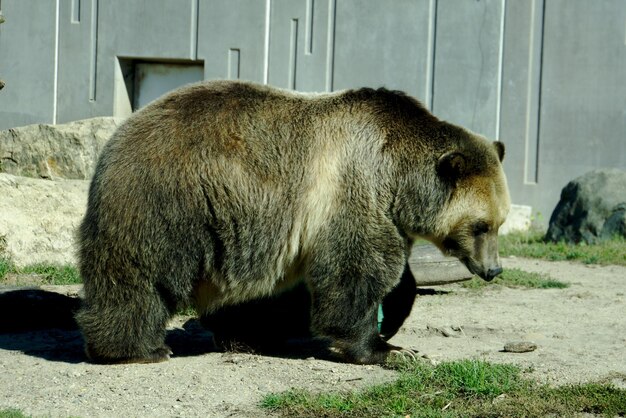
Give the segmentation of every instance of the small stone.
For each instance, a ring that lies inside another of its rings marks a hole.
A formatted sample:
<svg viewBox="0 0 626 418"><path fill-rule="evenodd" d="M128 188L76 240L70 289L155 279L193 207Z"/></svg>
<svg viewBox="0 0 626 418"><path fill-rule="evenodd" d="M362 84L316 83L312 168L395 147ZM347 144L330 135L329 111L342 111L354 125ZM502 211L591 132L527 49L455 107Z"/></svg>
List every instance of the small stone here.
<svg viewBox="0 0 626 418"><path fill-rule="evenodd" d="M513 342L509 342L504 345L503 352L520 353L531 352L537 349L537 345L535 343L527 341L517 341Z"/></svg>

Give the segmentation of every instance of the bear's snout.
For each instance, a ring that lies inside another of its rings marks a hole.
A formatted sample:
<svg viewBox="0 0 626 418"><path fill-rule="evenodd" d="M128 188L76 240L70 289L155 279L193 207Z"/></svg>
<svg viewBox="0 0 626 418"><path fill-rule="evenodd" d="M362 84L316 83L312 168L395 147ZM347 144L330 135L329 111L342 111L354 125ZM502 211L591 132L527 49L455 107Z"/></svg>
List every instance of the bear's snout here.
<svg viewBox="0 0 626 418"><path fill-rule="evenodd" d="M487 282L492 281L495 277L502 273L503 269L500 265L497 267L488 269L488 270L484 278L484 280L489 281Z"/></svg>

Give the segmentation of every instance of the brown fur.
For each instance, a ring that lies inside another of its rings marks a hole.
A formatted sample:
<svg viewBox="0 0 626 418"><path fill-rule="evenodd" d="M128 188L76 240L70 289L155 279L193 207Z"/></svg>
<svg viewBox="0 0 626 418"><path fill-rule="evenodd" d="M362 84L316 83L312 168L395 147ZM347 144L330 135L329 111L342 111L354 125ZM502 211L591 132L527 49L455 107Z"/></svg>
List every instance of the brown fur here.
<svg viewBox="0 0 626 418"><path fill-rule="evenodd" d="M193 84L165 96L130 117L118 130L102 152L90 189L88 208L79 233L81 273L85 283L85 302L77 317L86 341L86 351L92 360L105 362L158 361L170 356L164 341L165 325L176 309L193 302L202 313L274 293L304 278L312 294L311 322L313 332L332 338L334 348L346 362L367 363L383 362L393 347L381 339L375 326L378 303L400 281L412 241L423 236L462 259L471 269L487 279L499 267L493 245L471 230L478 221L488 223L490 238L503 221L508 209L508 193L500 162L503 149L463 129L438 120L417 101L397 91L364 89L321 95L298 94L249 83L218 81Z"/></svg>

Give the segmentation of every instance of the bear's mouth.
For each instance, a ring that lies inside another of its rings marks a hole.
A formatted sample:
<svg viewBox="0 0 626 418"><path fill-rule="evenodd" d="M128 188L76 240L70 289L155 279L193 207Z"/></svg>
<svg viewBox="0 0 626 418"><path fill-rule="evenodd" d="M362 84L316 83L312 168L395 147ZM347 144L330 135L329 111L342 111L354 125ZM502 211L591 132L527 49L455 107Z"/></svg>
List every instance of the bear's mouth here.
<svg viewBox="0 0 626 418"><path fill-rule="evenodd" d="M478 276L482 279L488 282L492 281L497 275L491 274L484 268L474 261L469 257L464 257L459 260L468 268L471 273Z"/></svg>

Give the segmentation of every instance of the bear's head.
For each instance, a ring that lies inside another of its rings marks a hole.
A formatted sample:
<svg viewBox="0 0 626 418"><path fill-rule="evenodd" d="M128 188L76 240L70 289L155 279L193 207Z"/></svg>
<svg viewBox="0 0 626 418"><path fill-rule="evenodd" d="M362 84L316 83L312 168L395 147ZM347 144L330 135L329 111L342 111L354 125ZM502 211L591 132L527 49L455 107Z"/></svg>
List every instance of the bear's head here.
<svg viewBox="0 0 626 418"><path fill-rule="evenodd" d="M449 193L430 237L443 253L458 258L473 273L488 281L492 279L502 272L498 251L498 230L505 220L510 208L510 198L507 183L502 165L504 154L504 145L500 142L491 142L466 130L461 130L464 140L458 142L454 148L443 153L437 160L437 176L447 186Z"/></svg>
<svg viewBox="0 0 626 418"><path fill-rule="evenodd" d="M424 238L435 244L444 254L456 257L464 263L471 272L489 281L502 272L498 251L498 230L509 212L510 200L508 188L502 165L504 146L501 142L491 142L480 136L460 127L431 118L428 125L432 130L414 132L411 140L402 143L415 146L402 148L399 155L407 156L412 162L406 160L399 176L399 191L392 209L396 211L398 225L410 238Z"/></svg>
<svg viewBox="0 0 626 418"><path fill-rule="evenodd" d="M384 135L382 150L388 163L380 165L381 179L390 179L389 183L381 182L383 191L378 194L388 205L388 210L400 234L411 240L421 238L431 241L445 254L457 257L467 266L470 271L488 281L502 272L498 251L498 230L505 220L510 208L510 198L507 183L502 165L505 150L502 142L492 142L468 130L437 118L418 101L404 93L397 91L362 89L351 93L367 103L369 113L373 114Z"/></svg>

